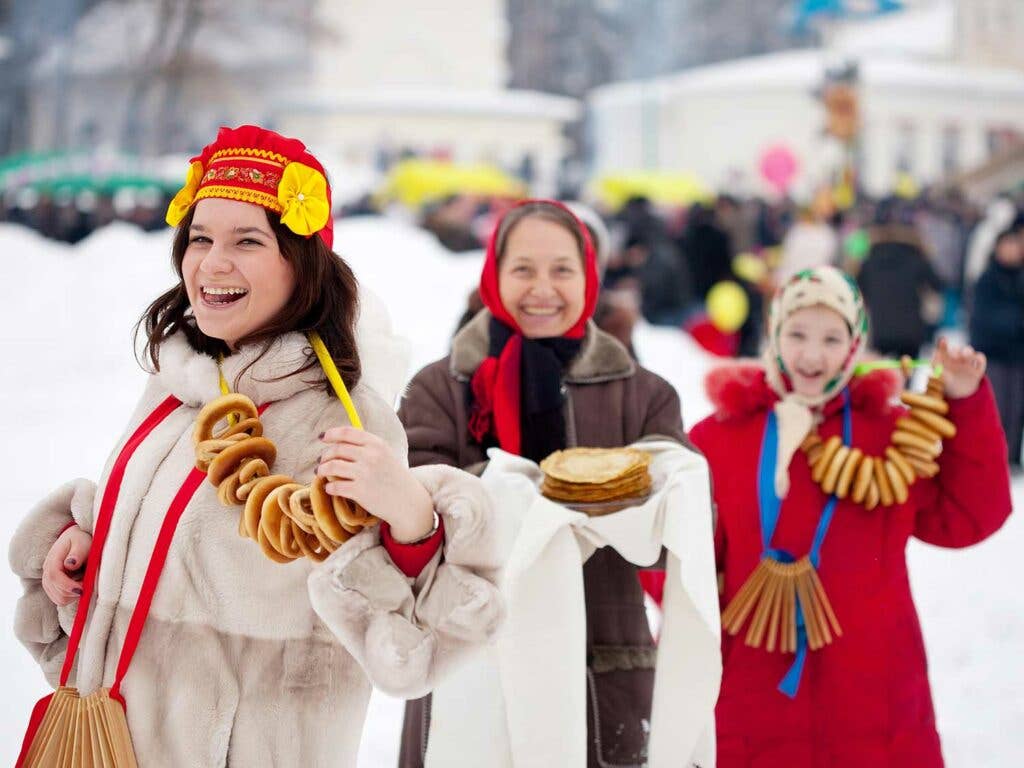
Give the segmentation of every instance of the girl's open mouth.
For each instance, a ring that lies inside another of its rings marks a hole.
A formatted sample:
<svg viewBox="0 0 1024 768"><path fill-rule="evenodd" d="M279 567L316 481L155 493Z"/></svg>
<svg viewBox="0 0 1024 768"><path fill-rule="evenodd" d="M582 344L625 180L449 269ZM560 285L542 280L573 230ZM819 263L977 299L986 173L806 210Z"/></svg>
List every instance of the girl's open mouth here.
<svg viewBox="0 0 1024 768"><path fill-rule="evenodd" d="M247 289L231 287L225 288L201 286L201 296L204 304L213 307L225 307L235 303L246 296L248 293Z"/></svg>

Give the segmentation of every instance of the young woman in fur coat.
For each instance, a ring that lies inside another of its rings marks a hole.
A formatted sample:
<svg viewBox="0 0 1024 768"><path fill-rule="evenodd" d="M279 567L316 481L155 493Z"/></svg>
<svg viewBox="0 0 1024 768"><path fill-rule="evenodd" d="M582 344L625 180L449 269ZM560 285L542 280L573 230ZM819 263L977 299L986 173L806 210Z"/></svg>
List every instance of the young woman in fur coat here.
<svg viewBox="0 0 1024 768"><path fill-rule="evenodd" d="M331 479L326 490L356 502L383 522L356 534L318 565L303 557L283 565L266 557L255 541L238 535L240 508L221 505L217 488L203 479L188 503L171 541L143 633L119 689L138 763L144 766L354 766L372 684L396 696L423 696L464 651L493 632L500 612L497 591L488 579L490 506L477 478L449 467L408 468L404 430L380 387L380 372L361 368L361 353L391 338L359 318L359 289L350 268L331 249L330 193L322 168L301 142L250 125L222 132L191 164L188 182L168 210L168 222L177 227L171 256L180 282L152 303L142 321L153 375L98 485L79 479L62 486L30 512L11 542L10 561L26 588L17 608L16 633L56 685L77 612L90 610L69 682L84 696L123 677L116 669L162 523L197 459L192 435L200 408L222 394L220 380L264 409L262 431L278 448L271 471L307 485L318 474ZM354 429L312 351L309 332L318 332L347 386L364 429ZM166 402L172 406L119 469L115 460L132 433ZM91 537L104 496L120 486L104 548L97 552ZM92 602L80 605L83 588L89 593L88 564L102 555ZM85 563L85 582L71 577Z"/></svg>
<svg viewBox="0 0 1024 768"><path fill-rule="evenodd" d="M905 549L911 536L941 547L965 547L984 540L1001 526L1011 510L1004 440L981 353L940 342L933 360L944 368L945 396L957 435L944 441L936 476L913 481L904 502L870 509L848 496L832 508L831 526L820 524L829 517L830 497L814 478L801 442L815 429L823 440L835 436L870 456L884 456L896 423L907 412L896 400L903 382L893 370L855 374L865 342L865 309L855 282L829 266L800 272L779 290L771 309L769 348L762 364L721 368L708 375L708 391L717 411L689 433L711 465L718 513L716 551L722 586L722 605L728 607L763 559L786 563L810 556L842 632L815 651L800 642L795 653L746 644L750 617L733 637L723 626L723 680L716 712L719 768L912 766L924 768L942 766L921 632L909 585ZM798 637L809 631L801 618ZM781 498L775 524L769 522Z"/></svg>

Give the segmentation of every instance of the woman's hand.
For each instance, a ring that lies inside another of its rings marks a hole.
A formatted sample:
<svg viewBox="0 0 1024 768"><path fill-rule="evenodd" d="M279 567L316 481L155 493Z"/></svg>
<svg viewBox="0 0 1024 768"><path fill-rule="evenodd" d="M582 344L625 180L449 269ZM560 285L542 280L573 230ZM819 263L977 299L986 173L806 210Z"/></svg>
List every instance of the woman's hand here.
<svg viewBox="0 0 1024 768"><path fill-rule="evenodd" d="M943 368L943 382L946 394L950 398L955 399L968 397L976 392L985 373L987 363L985 355L976 351L970 346L961 347L949 345L944 337L939 339L932 360L933 365L940 364Z"/></svg>
<svg viewBox="0 0 1024 768"><path fill-rule="evenodd" d="M329 429L320 439L327 445L315 474L332 480L324 485L327 492L354 501L375 516L389 523L393 537L399 542L412 542L428 534L433 527L433 502L429 494L408 468L403 465L384 441L371 433L348 426Z"/></svg>
<svg viewBox="0 0 1024 768"><path fill-rule="evenodd" d="M75 525L69 528L62 533L51 547L43 563L42 582L43 589L52 602L58 606L65 606L77 599L83 594L79 579L75 578L76 572L81 572L88 557L93 537Z"/></svg>

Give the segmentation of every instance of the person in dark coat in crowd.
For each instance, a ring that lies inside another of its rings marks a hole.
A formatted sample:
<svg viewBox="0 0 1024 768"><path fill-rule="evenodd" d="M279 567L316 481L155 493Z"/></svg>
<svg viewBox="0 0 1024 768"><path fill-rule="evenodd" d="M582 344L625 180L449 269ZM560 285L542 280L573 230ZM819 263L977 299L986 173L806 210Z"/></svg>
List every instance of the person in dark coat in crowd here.
<svg viewBox="0 0 1024 768"><path fill-rule="evenodd" d="M621 249L612 256L602 284L605 289L633 292L643 317L650 323L658 325L680 326L684 320L691 297L689 274L663 221L656 215L648 199L636 196L628 201L614 223Z"/></svg>
<svg viewBox="0 0 1024 768"><path fill-rule="evenodd" d="M641 313L650 324L678 327L683 323L691 297L685 266L680 260L673 244L666 236L649 241L633 243L631 247L642 250L644 255L640 275Z"/></svg>
<svg viewBox="0 0 1024 768"><path fill-rule="evenodd" d="M901 217L895 205L880 205L877 224L871 231L871 249L857 276L858 282L868 308L872 329L871 345L881 354L894 357L906 355L916 358L922 346L932 335L923 317L923 294L927 291L942 293L944 286L928 259L916 229Z"/></svg>
<svg viewBox="0 0 1024 768"><path fill-rule="evenodd" d="M975 308L970 323L971 344L989 358L989 373L1007 440L1009 464L1014 472L1021 472L1022 440L1024 436L1024 226L1002 232L997 240L992 259L975 287Z"/></svg>
<svg viewBox="0 0 1024 768"><path fill-rule="evenodd" d="M728 234L717 224L713 210L698 204L692 207L687 225L680 242L683 258L687 265L692 284L693 300L700 302L705 301L708 291L719 281L732 279L732 247Z"/></svg>

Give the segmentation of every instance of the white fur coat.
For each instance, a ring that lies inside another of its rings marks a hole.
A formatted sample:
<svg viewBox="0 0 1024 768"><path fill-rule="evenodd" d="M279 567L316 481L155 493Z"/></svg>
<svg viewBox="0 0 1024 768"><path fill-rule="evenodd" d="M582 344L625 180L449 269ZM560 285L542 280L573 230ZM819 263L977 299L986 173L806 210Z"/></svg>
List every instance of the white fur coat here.
<svg viewBox="0 0 1024 768"><path fill-rule="evenodd" d="M374 528L354 537L319 567L305 560L278 566L263 556L256 543L238 536L239 508L225 508L217 501L214 487L205 481L189 504L179 524L136 656L122 687L135 748L141 766L354 766L372 682L387 693L407 697L422 696L469 648L492 635L502 612L493 580L498 557L490 526L491 506L478 478L448 467L425 467L414 470L432 495L446 531L444 548L415 581L406 577L392 564ZM191 434L198 407L219 395L217 371L213 359L197 354L178 335L161 349L161 372L153 375L98 485L103 488L113 457L133 429L170 393L184 402L142 444L128 465L100 570L95 598L72 682L84 693L111 683L127 627L163 516L194 462ZM327 428L348 423L340 402L324 391L319 370L271 381L297 368L308 345L300 334L280 337L268 355L235 380L259 350L246 348L224 361L225 378L257 403L274 402L262 416L265 432L279 448L274 470L310 482L322 447L316 436ZM17 608L15 632L56 685L74 615L74 606L58 610L41 591L41 561L60 530L72 519L91 532L98 496L94 483L77 479L60 488L31 511L12 540L9 561L26 588ZM407 447L404 432L388 401L369 386L396 380L370 373L351 395L368 431L382 437L404 459Z"/></svg>

